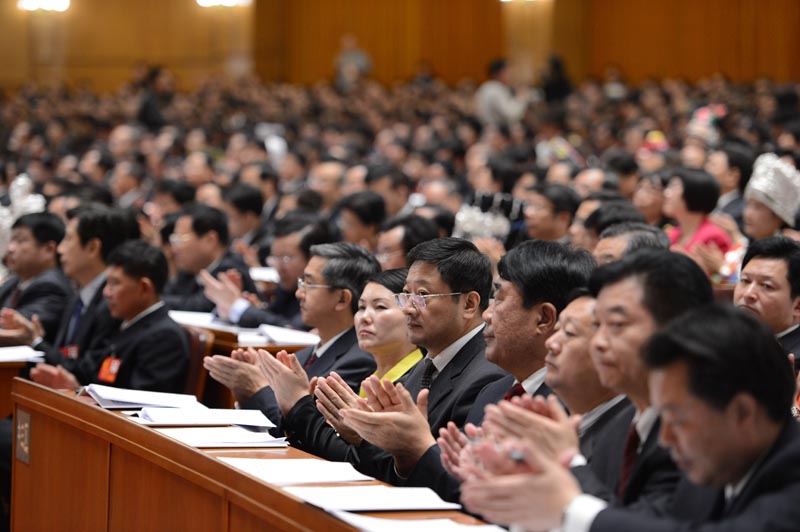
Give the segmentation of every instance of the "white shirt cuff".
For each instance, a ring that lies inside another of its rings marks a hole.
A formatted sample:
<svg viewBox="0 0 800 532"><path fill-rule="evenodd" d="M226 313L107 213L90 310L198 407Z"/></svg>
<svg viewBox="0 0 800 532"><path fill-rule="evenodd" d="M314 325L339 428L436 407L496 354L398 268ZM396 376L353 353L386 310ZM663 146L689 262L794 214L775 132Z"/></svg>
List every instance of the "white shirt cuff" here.
<svg viewBox="0 0 800 532"><path fill-rule="evenodd" d="M578 453L579 454L574 455L570 462L569 467L572 468L588 465L588 461L582 454Z"/></svg>
<svg viewBox="0 0 800 532"><path fill-rule="evenodd" d="M237 298L232 304L229 311L229 321L237 325L241 318L244 313L251 305L246 299L242 298Z"/></svg>
<svg viewBox="0 0 800 532"><path fill-rule="evenodd" d="M590 495L582 494L575 498L567 507L564 512L564 516L562 526L557 532L589 532L592 524L597 515L607 507L607 502Z"/></svg>

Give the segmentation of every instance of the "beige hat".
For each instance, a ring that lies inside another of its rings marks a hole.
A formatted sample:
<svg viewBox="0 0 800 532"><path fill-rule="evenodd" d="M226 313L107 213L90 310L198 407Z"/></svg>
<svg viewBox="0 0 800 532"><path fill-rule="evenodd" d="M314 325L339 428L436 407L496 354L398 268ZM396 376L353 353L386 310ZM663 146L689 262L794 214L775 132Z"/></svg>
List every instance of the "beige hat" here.
<svg viewBox="0 0 800 532"><path fill-rule="evenodd" d="M776 215L790 226L794 226L796 214L800 208L800 174L794 167L782 160L775 153L768 153L760 156L756 159L752 175L749 181L744 194L745 199L754 199L763 203Z"/></svg>

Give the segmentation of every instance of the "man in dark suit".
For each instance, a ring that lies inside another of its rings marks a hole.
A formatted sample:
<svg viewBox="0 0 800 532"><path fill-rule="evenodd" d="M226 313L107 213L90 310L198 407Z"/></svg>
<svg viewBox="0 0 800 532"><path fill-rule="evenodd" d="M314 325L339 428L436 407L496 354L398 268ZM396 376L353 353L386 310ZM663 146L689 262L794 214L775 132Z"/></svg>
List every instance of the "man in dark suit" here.
<svg viewBox="0 0 800 532"><path fill-rule="evenodd" d="M377 369L372 356L358 347L353 321L361 292L369 277L380 270L377 260L364 249L354 244L332 243L312 246L310 250L311 257L298 283L297 293L304 323L319 330L320 344L299 351L296 356L309 378L324 376L335 370L354 391L361 381ZM236 351L229 357L216 355L205 359L204 364L212 377L231 389L241 407L261 410L280 430L281 412L274 394L254 358L249 358L248 352Z"/></svg>
<svg viewBox="0 0 800 532"><path fill-rule="evenodd" d="M56 215L45 212L23 215L12 224L11 236L6 257L6 263L12 275L0 286L0 307L17 311L28 319L36 315L43 327L45 338L51 341L55 338L63 312L72 292L69 282L58 267L56 250L64 235L64 224ZM17 345L23 342L15 334L5 330L0 337L0 343L7 345Z"/></svg>
<svg viewBox="0 0 800 532"><path fill-rule="evenodd" d="M468 433L473 434L476 425L482 423L486 407L515 396L547 396L552 392L546 383L545 358L548 352L547 343L556 327L559 314L564 308L572 291L586 286L595 263L587 252L549 241L528 241L509 251L498 264L499 279L495 286L494 301L482 315L487 325L483 332L487 342L486 358L508 372L509 376L488 385L479 393L468 414ZM447 429L439 431L439 444L432 443L408 472L407 485L432 487L446 500L458 500L460 480L458 450L466 446L467 440L453 423L447 423Z"/></svg>
<svg viewBox="0 0 800 532"><path fill-rule="evenodd" d="M110 338L108 344L85 354L79 358L70 371L62 367L41 363L31 370L31 377L34 381L56 388L75 388L80 384L98 383L126 388L178 393L183 391L189 360L188 340L182 329L169 316L160 295L168 275L166 259L160 250L139 240L132 240L117 247L108 258L107 281L103 292L111 316L121 321L118 329Z"/></svg>
<svg viewBox="0 0 800 532"><path fill-rule="evenodd" d="M769 530L776 532L795 531L800 520L800 507L796 502L800 494L800 429L788 414L796 390L793 373L770 330L757 319L740 310L714 303L694 310L675 320L650 340L645 355L652 399L662 418L660 439L688 478L680 486L669 518L659 518L606 505L604 501L583 494L572 476L559 462L530 448L517 450L523 455L517 471L526 469L535 473L477 479L465 484L463 500L468 508L498 522L515 524L533 530L558 528L564 532L622 532L648 530L660 532ZM495 451L484 447L485 459Z"/></svg>
<svg viewBox="0 0 800 532"><path fill-rule="evenodd" d="M796 362L800 356L800 244L786 237L768 237L751 243L742 262L742 270L734 291L734 301L735 305L753 313L771 329L787 354L794 353Z"/></svg>
<svg viewBox="0 0 800 532"><path fill-rule="evenodd" d="M83 354L105 345L118 326L118 321L111 317L106 300L102 294L106 281L106 261L111 252L129 235L121 228L122 221L119 211L100 206L86 206L69 211L65 236L57 248L64 273L77 284L78 292L67 302L54 342L45 341L41 323L37 320L28 320L19 313L3 311L3 326L7 329L15 329L34 349L45 352L45 361L53 366L62 365L69 371Z"/></svg>
<svg viewBox="0 0 800 532"><path fill-rule="evenodd" d="M714 212L730 216L737 224L740 231L744 231L743 215L745 203L743 194L752 173L755 156L750 149L744 145L740 144L727 143L712 151L709 156L705 167L706 171L713 175L720 186L720 197Z"/></svg>
<svg viewBox="0 0 800 532"><path fill-rule="evenodd" d="M269 302L265 308L254 305L243 296L241 290L233 283L226 282L222 279L215 279L209 275L203 275L205 295L216 305L215 310L218 316L242 327L257 327L261 324L265 324L298 329L308 329L302 318L299 301L296 296L297 279L301 277L310 257L310 248L315 245L330 242L331 236L326 224L314 215L297 212L288 214L281 219L275 222L274 235L271 247L271 253L266 262L277 270L280 280Z"/></svg>
<svg viewBox="0 0 800 532"><path fill-rule="evenodd" d="M196 205L182 213L176 222L174 231L170 238L176 266L178 270L176 277L170 280L165 287L163 301L173 310L209 312L214 308L215 304L204 295L202 284L199 280L199 273L204 270L215 277L220 273L235 269L241 277L242 288L251 293L256 293L256 288L249 275L247 266L241 258L228 250L229 231L227 219L223 212L215 208L202 205Z"/></svg>
<svg viewBox="0 0 800 532"><path fill-rule="evenodd" d="M434 443L434 435L451 421L461 428L479 392L488 384L504 376L504 372L486 359L481 314L487 308L492 281L491 264L470 241L454 238L440 238L419 244L408 255L409 271L403 293L397 295L398 302L406 315L410 341L427 349L426 357L413 369L406 382L404 412L370 412L355 410L342 410L345 421L367 442L359 447L353 461L360 470L379 479L397 484L402 482L397 473L410 471L420 456ZM372 397L397 391L391 385L383 391L376 377L364 383ZM411 416L416 411L412 398L417 398L427 415ZM388 399L395 405L402 404L395 399Z"/></svg>

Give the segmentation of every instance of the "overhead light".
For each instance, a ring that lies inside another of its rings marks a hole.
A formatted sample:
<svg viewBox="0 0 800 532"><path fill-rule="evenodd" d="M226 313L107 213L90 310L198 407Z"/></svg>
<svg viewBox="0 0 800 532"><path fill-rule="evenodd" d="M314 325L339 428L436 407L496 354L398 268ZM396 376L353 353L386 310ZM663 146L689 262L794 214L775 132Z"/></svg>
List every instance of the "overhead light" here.
<svg viewBox="0 0 800 532"><path fill-rule="evenodd" d="M33 11L39 10L63 12L67 10L70 6L70 0L18 0L17 7L22 10Z"/></svg>
<svg viewBox="0 0 800 532"><path fill-rule="evenodd" d="M196 3L201 7L229 7L248 6L252 4L252 0L196 0Z"/></svg>

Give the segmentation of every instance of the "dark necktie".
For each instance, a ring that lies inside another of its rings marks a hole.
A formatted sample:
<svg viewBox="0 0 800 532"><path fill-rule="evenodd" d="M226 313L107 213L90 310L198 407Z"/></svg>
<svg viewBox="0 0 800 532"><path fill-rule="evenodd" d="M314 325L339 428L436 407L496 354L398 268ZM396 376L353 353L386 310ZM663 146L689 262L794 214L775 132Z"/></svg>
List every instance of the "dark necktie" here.
<svg viewBox="0 0 800 532"><path fill-rule="evenodd" d="M638 457L638 449L641 442L634 423L630 429L626 439L624 450L620 479L618 486L617 494L621 502L627 484L629 480L630 476Z"/></svg>
<svg viewBox="0 0 800 532"><path fill-rule="evenodd" d="M311 366L314 362L318 360L317 352L318 346L315 346L310 356L305 363L303 367L305 371L308 371Z"/></svg>
<svg viewBox="0 0 800 532"><path fill-rule="evenodd" d="M73 343L75 334L81 321L82 313L84 306L82 299L79 297L73 311L73 315L72 316L68 327L68 331L65 340L65 345L69 345Z"/></svg>
<svg viewBox="0 0 800 532"><path fill-rule="evenodd" d="M436 367L430 358L423 359L424 369L422 376L420 381L421 389L429 389L431 385L434 375L436 371Z"/></svg>
<svg viewBox="0 0 800 532"><path fill-rule="evenodd" d="M18 285L11 293L6 301L4 306L8 308L15 308L18 301L23 290Z"/></svg>
<svg viewBox="0 0 800 532"><path fill-rule="evenodd" d="M518 382L512 386L504 396L504 400L510 400L514 397L518 397L523 395L526 393L521 383Z"/></svg>

